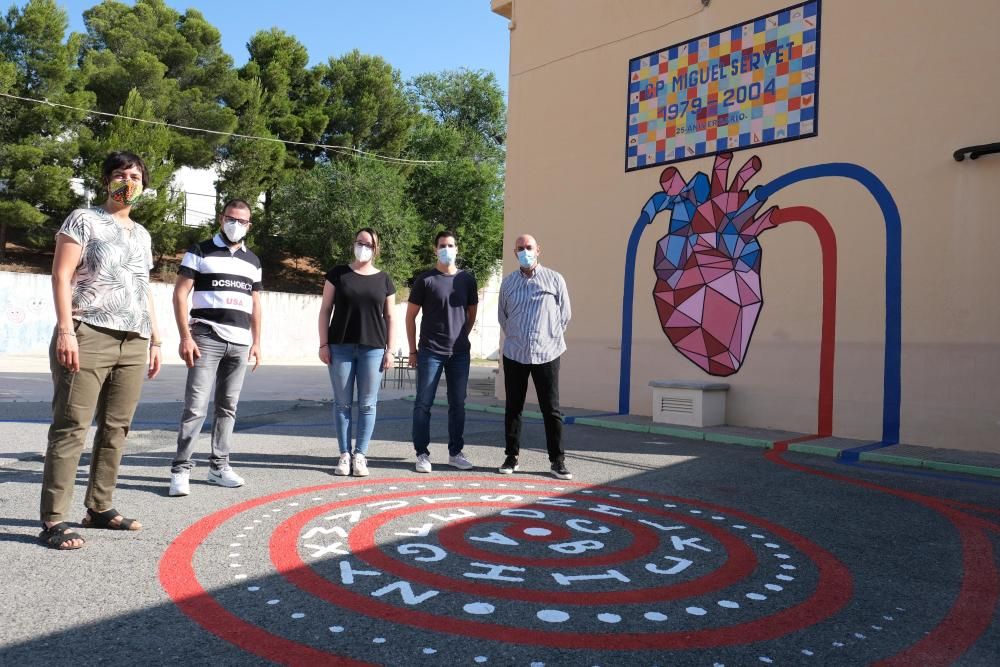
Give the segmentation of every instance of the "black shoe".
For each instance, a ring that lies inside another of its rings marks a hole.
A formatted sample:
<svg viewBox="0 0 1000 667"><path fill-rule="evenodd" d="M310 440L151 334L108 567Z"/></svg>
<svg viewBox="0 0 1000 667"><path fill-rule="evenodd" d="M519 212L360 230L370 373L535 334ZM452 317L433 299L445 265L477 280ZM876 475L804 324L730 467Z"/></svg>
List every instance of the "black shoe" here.
<svg viewBox="0 0 1000 667"><path fill-rule="evenodd" d="M499 474L511 474L518 470L518 458L515 456L508 455L499 469Z"/></svg>
<svg viewBox="0 0 1000 667"><path fill-rule="evenodd" d="M559 479L568 480L572 479L573 475L568 470L563 462L553 463L551 467L552 474Z"/></svg>

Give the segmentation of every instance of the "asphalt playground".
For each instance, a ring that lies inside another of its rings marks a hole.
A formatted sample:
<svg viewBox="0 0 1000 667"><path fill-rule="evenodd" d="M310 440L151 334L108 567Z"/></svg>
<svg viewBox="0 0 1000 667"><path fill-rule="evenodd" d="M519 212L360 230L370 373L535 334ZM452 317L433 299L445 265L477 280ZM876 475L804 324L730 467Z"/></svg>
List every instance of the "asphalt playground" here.
<svg viewBox="0 0 1000 667"><path fill-rule="evenodd" d="M38 497L49 408L45 373L0 373L0 665L267 665L581 665L1000 665L1000 477L844 460L789 446L780 439L687 437L653 432L639 420L601 421L569 407L565 437L572 482L549 475L541 421L527 418L520 471L508 477L495 472L502 460L503 419L493 398L471 396L465 450L476 469L462 472L446 466L446 407L433 411L432 474L416 474L410 438L411 388L390 383L382 393L367 479L332 475L337 452L326 376L322 367L262 368L249 378L239 413L232 464L248 483L237 490L207 485L207 432L188 498L166 496L183 388L183 368L167 366L161 378L147 384L122 465L114 505L145 524L138 534L80 529L88 544L79 551L57 552L38 543ZM80 466L73 511L82 519L88 458Z"/></svg>

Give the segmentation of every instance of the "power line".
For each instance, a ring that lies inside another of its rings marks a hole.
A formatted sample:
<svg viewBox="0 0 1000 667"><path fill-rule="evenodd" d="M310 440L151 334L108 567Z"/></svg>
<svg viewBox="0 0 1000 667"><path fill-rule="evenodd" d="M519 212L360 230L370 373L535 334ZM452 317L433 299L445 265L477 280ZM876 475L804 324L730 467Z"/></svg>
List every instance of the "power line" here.
<svg viewBox="0 0 1000 667"><path fill-rule="evenodd" d="M701 8L691 13L671 20L665 23L649 28L618 38L589 47L584 48L574 52L522 70L512 74L512 76L518 76L576 56L597 49L624 41L643 34L663 28L696 15L707 9L708 3L703 0Z"/></svg>
<svg viewBox="0 0 1000 667"><path fill-rule="evenodd" d="M249 140L257 140L331 151L357 158L372 159L391 163L424 166L444 164L443 160L419 160L392 157L378 154L351 147L292 141L278 138L230 133L154 120L131 117L119 114L99 111L53 102L46 98L42 99L29 98L0 92L0 96L21 101L69 109L82 112L89 115L98 115L184 130L238 138Z"/></svg>
<svg viewBox="0 0 1000 667"><path fill-rule="evenodd" d="M172 194L184 193L187 196L196 196L217 199L219 195L213 194L198 193L176 188L168 188L169 192Z"/></svg>

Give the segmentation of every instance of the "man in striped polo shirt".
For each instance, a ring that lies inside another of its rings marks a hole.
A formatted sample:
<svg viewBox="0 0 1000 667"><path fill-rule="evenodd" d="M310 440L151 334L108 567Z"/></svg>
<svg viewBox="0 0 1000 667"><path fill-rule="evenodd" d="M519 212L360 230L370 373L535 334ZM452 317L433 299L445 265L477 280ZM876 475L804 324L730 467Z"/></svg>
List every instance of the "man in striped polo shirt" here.
<svg viewBox="0 0 1000 667"><path fill-rule="evenodd" d="M191 458L206 415L214 384L214 414L208 482L226 487L240 487L245 482L230 466L229 455L237 405L248 363L253 359L255 371L261 360L259 344L261 325L261 265L257 256L244 245L243 239L251 226L251 209L246 201L235 199L226 203L219 218L220 230L213 238L194 245L184 256L176 281L173 298L174 312L181 340L178 352L188 367L184 408L179 429L177 452L171 467L170 497L189 495L189 476L194 464ZM188 311L189 294L191 298L190 317Z"/></svg>
<svg viewBox="0 0 1000 667"><path fill-rule="evenodd" d="M504 277L500 289L498 314L499 324L504 333L503 362L506 399L505 416L506 457L498 472L509 475L518 469L521 423L529 376L533 381L543 417L548 454L553 475L560 479L573 479L565 464L562 443L562 416L559 405L558 390L560 357L566 349L564 334L571 317L570 301L565 282L561 274L537 264L541 247L531 235L522 235L515 240L515 251L520 268Z"/></svg>

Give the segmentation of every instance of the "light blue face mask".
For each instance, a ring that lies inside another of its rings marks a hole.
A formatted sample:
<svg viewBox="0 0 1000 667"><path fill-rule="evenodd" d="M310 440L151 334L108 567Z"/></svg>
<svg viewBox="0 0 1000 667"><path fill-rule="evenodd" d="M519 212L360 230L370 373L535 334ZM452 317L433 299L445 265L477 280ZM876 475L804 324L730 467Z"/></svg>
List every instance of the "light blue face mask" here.
<svg viewBox="0 0 1000 667"><path fill-rule="evenodd" d="M536 253L525 249L517 252L517 256L519 263L523 268L528 269L535 265L536 261Z"/></svg>
<svg viewBox="0 0 1000 667"><path fill-rule="evenodd" d="M451 265L456 261L457 255L457 248L453 247L442 247L437 250L437 256L440 262L445 265Z"/></svg>

